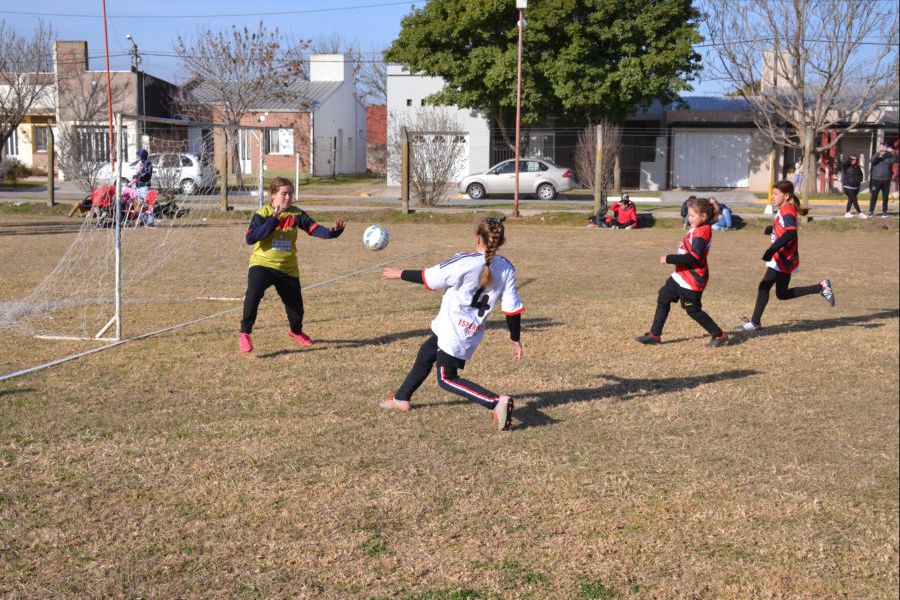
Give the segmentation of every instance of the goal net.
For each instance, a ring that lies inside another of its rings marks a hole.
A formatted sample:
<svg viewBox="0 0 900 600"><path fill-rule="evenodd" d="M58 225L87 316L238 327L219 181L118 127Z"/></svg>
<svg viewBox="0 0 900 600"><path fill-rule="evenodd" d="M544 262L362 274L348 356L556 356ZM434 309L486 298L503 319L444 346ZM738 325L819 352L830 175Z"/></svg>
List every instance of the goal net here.
<svg viewBox="0 0 900 600"><path fill-rule="evenodd" d="M112 340L150 332L222 309L222 303L212 304L222 296L238 300L243 290L243 273L249 249L233 231L235 223L245 222L266 196L263 178L266 130L256 127L227 127L222 124L118 115L116 120L115 147L119 159L114 169L110 166L108 130L77 128L60 131L58 163L65 179L76 182L85 196L81 207L83 219L72 241L43 281L24 298L0 303L0 328L31 336ZM133 184L141 164L140 151L146 150L153 165L149 188Z"/></svg>

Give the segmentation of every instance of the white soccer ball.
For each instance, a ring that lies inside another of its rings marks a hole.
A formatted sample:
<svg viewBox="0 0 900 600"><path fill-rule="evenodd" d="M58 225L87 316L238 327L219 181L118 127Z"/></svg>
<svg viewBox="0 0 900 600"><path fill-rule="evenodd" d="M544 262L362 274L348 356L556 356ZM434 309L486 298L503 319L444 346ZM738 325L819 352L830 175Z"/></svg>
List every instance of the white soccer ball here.
<svg viewBox="0 0 900 600"><path fill-rule="evenodd" d="M363 241L366 248L373 251L381 250L387 246L390 240L388 230L380 225L370 225L365 231L363 237Z"/></svg>

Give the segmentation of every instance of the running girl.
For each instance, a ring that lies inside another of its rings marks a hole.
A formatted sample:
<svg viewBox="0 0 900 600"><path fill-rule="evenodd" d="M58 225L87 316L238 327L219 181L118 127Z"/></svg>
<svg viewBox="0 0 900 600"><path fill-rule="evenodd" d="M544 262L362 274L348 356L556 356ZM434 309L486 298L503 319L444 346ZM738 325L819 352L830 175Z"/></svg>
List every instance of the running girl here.
<svg viewBox="0 0 900 600"><path fill-rule="evenodd" d="M432 335L420 346L415 363L400 388L389 398L381 402L382 408L409 411L411 397L427 377L436 361L438 385L444 390L466 398L491 410L494 426L501 431L510 429L513 401L509 396L500 396L472 382L459 377L458 372L472 356L483 338L484 324L495 305L499 301L509 329L514 359L519 362L523 353L520 342L521 314L524 310L517 291L514 267L507 259L495 254L505 241L504 218L486 218L476 227L475 252L457 254L441 264L422 270L406 270L390 267L384 269L382 279L399 279L420 284L431 290L445 290L439 312L431 324Z"/></svg>
<svg viewBox="0 0 900 600"><path fill-rule="evenodd" d="M255 212L245 236L246 243L254 246L249 265L248 285L244 300L243 315L240 326L239 349L246 354L253 350L251 335L258 308L266 290L274 285L284 305L289 323L289 335L303 346L310 346L314 343L303 331L302 326L304 313L297 257L297 233L300 228L309 235L324 239L336 238L343 232L345 224L341 218L336 219L334 228L326 229L315 222L307 213L292 205L293 186L286 178L276 177L270 185L270 203Z"/></svg>
<svg viewBox="0 0 900 600"><path fill-rule="evenodd" d="M771 235L771 244L762 257L767 267L765 274L759 285L756 305L751 319L744 318L744 322L737 327L738 331L753 332L762 329L761 318L769 299L770 291L774 284L776 288L776 296L780 301L818 293L833 307L835 303L835 296L829 279L824 279L818 284L800 287L789 288L791 274L799 267L798 230L798 213L805 214L806 210L800 207L799 201L795 195L793 183L785 180L777 183L772 190L772 204L777 211L773 225L766 228L765 233Z"/></svg>
<svg viewBox="0 0 900 600"><path fill-rule="evenodd" d="M687 219L691 228L682 241L676 254L660 256L660 264L675 264L675 271L659 291L655 316L649 332L634 339L643 344L660 344L663 328L673 302L679 301L688 315L705 329L713 337L707 345L711 348L725 346L728 341L728 336L702 309L701 297L709 279L707 259L712 235L711 223L715 221L716 217L713 205L706 199L693 199L688 207Z"/></svg>

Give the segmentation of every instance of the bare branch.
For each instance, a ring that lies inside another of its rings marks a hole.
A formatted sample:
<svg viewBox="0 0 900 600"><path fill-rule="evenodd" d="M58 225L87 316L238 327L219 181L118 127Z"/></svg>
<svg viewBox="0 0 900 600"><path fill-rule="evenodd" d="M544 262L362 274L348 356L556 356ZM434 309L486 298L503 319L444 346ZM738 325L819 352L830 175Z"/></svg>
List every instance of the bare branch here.
<svg viewBox="0 0 900 600"><path fill-rule="evenodd" d="M53 63L52 40L54 35L52 29L42 21L38 22L31 37L27 38L20 36L8 26L5 21L0 20L0 149L24 119L35 110L45 110L49 113L53 113Z"/></svg>

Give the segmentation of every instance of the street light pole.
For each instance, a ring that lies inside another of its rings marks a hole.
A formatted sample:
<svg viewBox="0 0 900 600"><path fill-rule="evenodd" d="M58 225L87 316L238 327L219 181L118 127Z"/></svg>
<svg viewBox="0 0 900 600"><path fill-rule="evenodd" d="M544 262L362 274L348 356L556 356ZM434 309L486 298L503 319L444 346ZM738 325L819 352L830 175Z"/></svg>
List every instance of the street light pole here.
<svg viewBox="0 0 900 600"><path fill-rule="evenodd" d="M527 0L516 0L516 7L518 10L518 36L517 59L517 83L516 106L515 141L515 165L514 188L514 200L513 217L519 217L519 186L520 164L520 133L521 111L521 90L522 68L523 42L524 16L524 11L527 6Z"/></svg>
<svg viewBox="0 0 900 600"><path fill-rule="evenodd" d="M138 51L138 47L130 33L126 35L126 39L130 41L132 46L130 50L131 64L131 70L135 73L138 80L136 87L136 91L138 95L137 115L146 115L145 102L144 77L140 70L140 66L142 59ZM138 129L137 134L141 135L141 124L137 123ZM138 140L138 147L140 147L140 140Z"/></svg>

